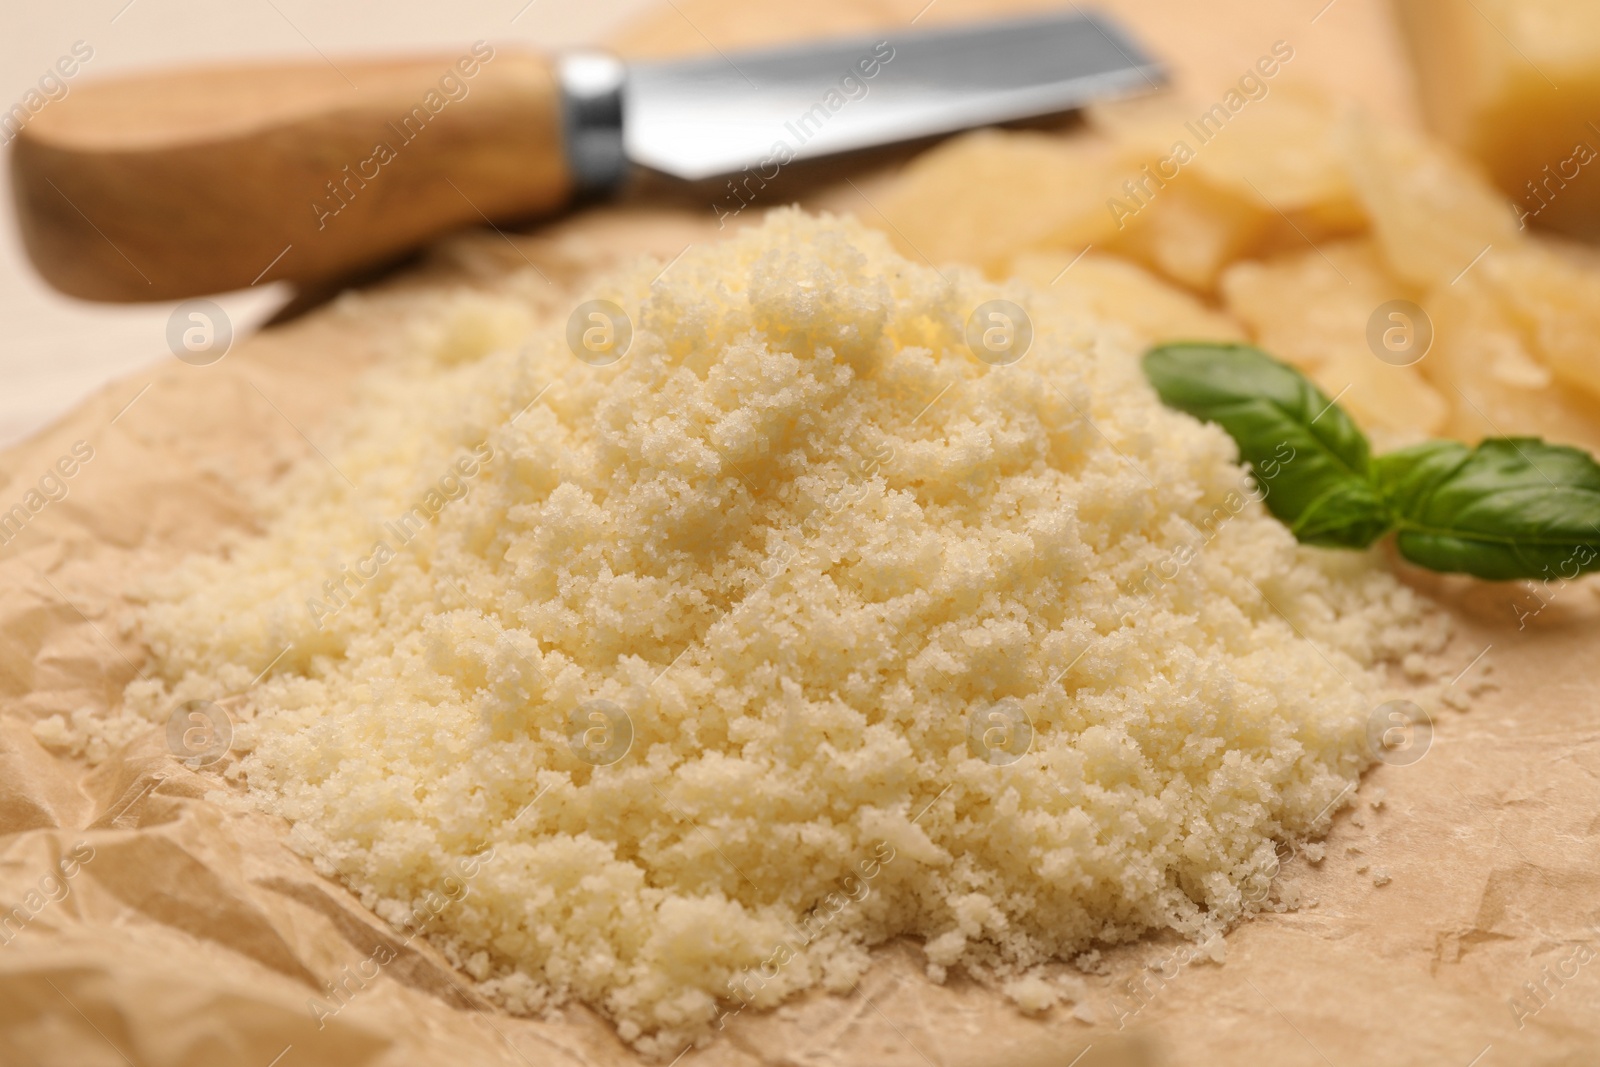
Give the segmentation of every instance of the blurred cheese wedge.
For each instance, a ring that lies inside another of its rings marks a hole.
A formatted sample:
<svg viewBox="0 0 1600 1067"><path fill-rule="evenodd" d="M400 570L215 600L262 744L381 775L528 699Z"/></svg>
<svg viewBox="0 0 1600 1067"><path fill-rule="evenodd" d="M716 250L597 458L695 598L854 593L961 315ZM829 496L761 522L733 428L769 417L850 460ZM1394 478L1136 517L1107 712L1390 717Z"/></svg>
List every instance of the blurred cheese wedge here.
<svg viewBox="0 0 1600 1067"><path fill-rule="evenodd" d="M1497 185L1516 202L1524 222L1592 237L1600 236L1600 81L1600 4L1593 0L1397 0L1414 58L1428 122L1437 133L1484 164Z"/></svg>
<svg viewBox="0 0 1600 1067"><path fill-rule="evenodd" d="M1493 286L1503 308L1519 328L1528 345L1555 377L1568 385L1587 391L1591 402L1600 402L1600 267L1592 250L1561 248L1536 242L1484 260L1484 277Z"/></svg>
<svg viewBox="0 0 1600 1067"><path fill-rule="evenodd" d="M1262 262L1242 262L1228 269L1220 284L1229 312L1248 325L1259 346L1306 372L1330 397L1337 397L1382 448L1406 444L1439 432L1450 417L1450 406L1415 366L1396 366L1378 359L1368 343L1368 328L1375 311L1389 301L1406 297L1408 291L1388 273L1378 252L1368 240L1336 242Z"/></svg>
<svg viewBox="0 0 1600 1067"><path fill-rule="evenodd" d="M1090 138L985 129L954 137L911 161L885 196L874 197L865 211L854 205L864 223L884 230L908 257L921 258L934 265L960 261L976 265L995 277L1004 274L1007 260L1027 249L1064 249L1076 254L1089 244L1104 244L1117 230L1106 203L1122 176L1122 164L1109 145Z"/></svg>
<svg viewBox="0 0 1600 1067"><path fill-rule="evenodd" d="M1338 109L1324 94L1289 82L1244 105L1222 130L1213 130L1196 117L1210 114L1197 98L1166 95L1097 103L1086 110L1090 126L1110 139L1124 159L1125 176L1109 206L1119 226L1109 247L1194 290L1212 292L1222 271L1233 261L1358 232L1367 220L1347 174L1338 137Z"/></svg>
<svg viewBox="0 0 1600 1067"><path fill-rule="evenodd" d="M1420 288L1459 278L1494 248L1503 252L1519 243L1522 236L1508 203L1469 163L1445 146L1400 129L1378 123L1363 115L1350 114L1340 128L1340 137L1345 164L1370 221L1387 266L1399 279Z"/></svg>
<svg viewBox="0 0 1600 1067"><path fill-rule="evenodd" d="M1211 292L1221 271L1232 262L1258 249L1273 218L1264 204L1253 204L1234 193L1220 189L1196 175L1182 175L1147 203L1108 244L1112 250L1139 261L1172 280L1200 292Z"/></svg>
<svg viewBox="0 0 1600 1067"><path fill-rule="evenodd" d="M1337 137L1339 108L1324 94L1306 85L1290 83L1277 86L1236 115L1223 132L1212 133L1195 121L1207 111L1200 99L1163 94L1094 103L1085 109L1089 124L1112 139L1129 159L1128 176L1141 183L1158 176L1143 174L1137 164L1152 160L1167 162L1161 172L1168 173L1181 161L1181 169L1270 213L1281 213L1320 232L1354 232L1366 223L1347 175ZM1124 188L1118 195L1136 207L1137 197Z"/></svg>
<svg viewBox="0 0 1600 1067"><path fill-rule="evenodd" d="M1166 282L1132 262L1117 256L1093 252L1072 259L1065 253L1026 252L1012 261L1009 273L1033 284L1044 298L1056 300L1065 307L1102 322L1126 326L1147 345L1176 340L1245 340L1243 330L1231 318L1210 308L1192 294Z"/></svg>
<svg viewBox="0 0 1600 1067"><path fill-rule="evenodd" d="M1499 288L1486 272L1484 278L1471 274L1456 284L1439 284L1422 302L1431 315L1435 330L1434 347L1418 366L1453 403L1454 411L1443 433L1471 442L1490 436L1536 435L1557 443L1569 444L1600 452L1600 406L1590 394L1566 388L1541 361L1522 321L1529 309Z"/></svg>

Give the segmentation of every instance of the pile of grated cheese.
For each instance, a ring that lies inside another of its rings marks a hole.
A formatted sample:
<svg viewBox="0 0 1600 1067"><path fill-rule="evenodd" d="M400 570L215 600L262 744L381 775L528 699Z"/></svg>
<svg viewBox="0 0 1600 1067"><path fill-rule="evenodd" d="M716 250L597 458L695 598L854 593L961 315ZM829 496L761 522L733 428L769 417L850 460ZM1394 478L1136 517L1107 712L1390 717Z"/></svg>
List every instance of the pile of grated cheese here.
<svg viewBox="0 0 1600 1067"><path fill-rule="evenodd" d="M607 367L575 359L563 320L545 321L517 296L454 292L417 307L416 343L369 382L360 408L273 492L264 531L164 578L141 617L163 679L130 687L129 706L162 720L176 701L249 691L236 711L240 772L257 801L292 821L294 845L397 924L426 913L434 939L502 1005L532 1013L576 999L606 1014L639 1049L671 1054L744 1005L769 1006L802 989L851 990L868 964L867 948L903 934L919 939L934 978L956 971L1007 990L1025 1009L1048 1008L1071 984L1047 964L1156 929L1202 938L1251 910L1275 867L1274 842L1314 835L1366 764L1367 714L1382 697L1377 667L1437 640L1434 615L1369 556L1304 549L1263 509L1224 432L1163 408L1141 377L1135 334L1085 314L1068 278L1049 295L909 262L859 224L789 211L670 265L642 263L574 297L615 301L633 324L627 355ZM976 358L964 336L972 309L1002 295L1029 309L1034 339L1019 363L997 367ZM249 681L287 646L268 678Z"/></svg>

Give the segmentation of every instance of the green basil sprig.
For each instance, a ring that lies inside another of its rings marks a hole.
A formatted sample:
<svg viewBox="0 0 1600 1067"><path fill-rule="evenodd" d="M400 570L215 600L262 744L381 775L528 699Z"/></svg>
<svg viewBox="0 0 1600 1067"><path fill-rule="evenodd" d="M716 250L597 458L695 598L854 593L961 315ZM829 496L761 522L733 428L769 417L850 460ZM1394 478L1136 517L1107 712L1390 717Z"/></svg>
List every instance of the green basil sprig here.
<svg viewBox="0 0 1600 1067"><path fill-rule="evenodd" d="M1236 440L1242 459L1256 470L1274 470L1265 504L1305 544L1362 549L1393 529L1401 555L1426 568L1497 580L1570 577L1600 567L1600 466L1584 451L1530 437L1490 438L1473 447L1454 441L1433 441L1372 458L1367 440L1348 415L1299 372L1252 347L1238 344L1183 343L1158 346L1144 355L1144 370L1164 404L1218 424ZM1285 444L1293 448L1293 462L1266 466Z"/></svg>
<svg viewBox="0 0 1600 1067"><path fill-rule="evenodd" d="M1361 430L1308 379L1250 346L1184 344L1156 347L1144 356L1144 369L1165 404L1222 426L1239 445L1242 460L1255 470L1276 469L1265 501L1270 511L1290 528L1301 542L1334 547L1365 548L1390 527L1387 510L1369 476L1369 445ZM1295 459L1274 469L1266 465L1287 443Z"/></svg>

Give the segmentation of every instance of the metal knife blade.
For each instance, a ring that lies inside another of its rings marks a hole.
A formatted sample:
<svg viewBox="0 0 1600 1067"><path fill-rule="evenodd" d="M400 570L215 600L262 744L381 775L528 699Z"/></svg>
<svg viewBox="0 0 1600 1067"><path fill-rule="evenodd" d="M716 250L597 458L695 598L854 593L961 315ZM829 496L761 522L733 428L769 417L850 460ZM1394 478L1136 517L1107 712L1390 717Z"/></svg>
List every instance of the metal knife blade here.
<svg viewBox="0 0 1600 1067"><path fill-rule="evenodd" d="M1164 82L1164 70L1110 19L1075 8L1071 12L904 32L897 31L681 61L629 63L622 88L622 142L629 160L681 178L695 180L743 170L1070 110L1098 98L1157 88Z"/></svg>

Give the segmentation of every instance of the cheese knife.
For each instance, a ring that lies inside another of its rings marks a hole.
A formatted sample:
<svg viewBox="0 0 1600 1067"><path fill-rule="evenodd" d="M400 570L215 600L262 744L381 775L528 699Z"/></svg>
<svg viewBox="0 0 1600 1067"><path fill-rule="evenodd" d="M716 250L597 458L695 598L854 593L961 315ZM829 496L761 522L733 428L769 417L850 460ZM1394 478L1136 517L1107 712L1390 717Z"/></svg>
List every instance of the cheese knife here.
<svg viewBox="0 0 1600 1067"><path fill-rule="evenodd" d="M597 51L550 58L479 42L455 54L422 59L255 64L156 72L83 84L37 112L13 136L11 166L20 233L35 267L52 285L76 297L117 301L168 300L280 280L315 283L383 262L464 225L522 220L553 212L575 198L613 194L641 167L691 181L727 175L732 192L756 190L790 162L1071 110L1094 99L1156 88L1164 71L1124 30L1103 15L1074 8L1070 12L875 34L679 60L627 62Z"/></svg>

